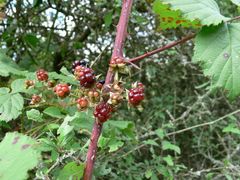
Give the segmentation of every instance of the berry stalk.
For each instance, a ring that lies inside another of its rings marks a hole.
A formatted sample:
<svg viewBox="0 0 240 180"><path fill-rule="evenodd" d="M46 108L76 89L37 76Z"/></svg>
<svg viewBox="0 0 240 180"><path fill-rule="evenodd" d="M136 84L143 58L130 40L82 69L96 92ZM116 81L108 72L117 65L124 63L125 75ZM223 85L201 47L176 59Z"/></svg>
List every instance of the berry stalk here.
<svg viewBox="0 0 240 180"><path fill-rule="evenodd" d="M112 59L116 57L123 57L123 47L127 34L127 29L128 21L130 14L133 0L123 0L122 3L122 8L120 17L119 22L117 26L117 31L112 57ZM84 172L84 180L91 180L93 171L94 163L96 157L97 149L97 145L100 134L101 134L102 124L95 121L94 124L92 132L91 139L88 150L86 164ZM112 83L113 81L114 73L110 67L109 69L106 76L104 87L104 92L108 92L109 90L108 85Z"/></svg>

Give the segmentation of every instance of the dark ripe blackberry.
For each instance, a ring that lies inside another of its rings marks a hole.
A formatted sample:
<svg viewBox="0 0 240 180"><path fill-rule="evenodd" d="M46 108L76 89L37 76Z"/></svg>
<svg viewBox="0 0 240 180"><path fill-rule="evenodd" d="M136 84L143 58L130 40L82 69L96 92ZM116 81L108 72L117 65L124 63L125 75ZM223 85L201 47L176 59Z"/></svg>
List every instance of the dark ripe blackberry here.
<svg viewBox="0 0 240 180"><path fill-rule="evenodd" d="M97 118L99 122L103 123L109 119L111 115L112 111L112 108L108 103L102 102L100 103L95 107L94 116Z"/></svg>
<svg viewBox="0 0 240 180"><path fill-rule="evenodd" d="M87 63L85 60L77 60L73 62L72 65L72 72L74 72L76 67L79 66L87 67L88 64Z"/></svg>
<svg viewBox="0 0 240 180"><path fill-rule="evenodd" d="M97 82L96 85L97 89L101 90L104 84L105 84L105 80L101 80Z"/></svg>
<svg viewBox="0 0 240 180"><path fill-rule="evenodd" d="M80 81L80 85L83 87L88 88L92 87L92 86L95 82L95 76L94 71L90 68L89 68L82 66L77 66L75 69L74 74L76 78Z"/></svg>
<svg viewBox="0 0 240 180"><path fill-rule="evenodd" d="M105 84L105 80L99 80L98 82L103 85Z"/></svg>

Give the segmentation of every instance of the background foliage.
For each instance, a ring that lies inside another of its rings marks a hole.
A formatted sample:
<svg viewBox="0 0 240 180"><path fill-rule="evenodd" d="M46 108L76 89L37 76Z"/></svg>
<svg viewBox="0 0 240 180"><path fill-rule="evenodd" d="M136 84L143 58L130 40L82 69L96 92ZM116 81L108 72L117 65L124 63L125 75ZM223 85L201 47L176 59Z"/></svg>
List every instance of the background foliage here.
<svg viewBox="0 0 240 180"><path fill-rule="evenodd" d="M106 0L70 0L66 1L62 0L10 0L5 2L5 18L0 23L1 36L0 71L0 132L1 145L10 137L14 138L15 133L5 134L9 132L18 131L22 133L21 140L29 144L35 141L34 159L24 171L31 169L38 158L37 153L41 151L42 159L38 165L29 172L29 179L43 179L47 177L51 179L65 179L76 176L81 177L83 172L84 162L92 126L93 118L90 111L85 113L79 112L75 113L76 109L46 104L40 107L28 107L31 92L27 92L23 86L25 79L34 79L34 72L41 67L53 72L50 76L73 84L76 82L68 76L71 64L74 60L85 59L91 62L96 62L93 67L103 78L107 70L121 6L121 1L116 0L112 3ZM189 42L146 59L138 64L141 70L132 69L126 85L130 88L130 83L139 80L146 85L146 98L143 111L133 110L123 105L117 113L104 126L103 134L99 141L99 151L96 163L96 169L94 174L97 179L126 179L126 173L129 179L192 179L196 178L209 179L236 179L240 176L239 167L239 138L240 132L238 119L239 115L239 98L229 102L224 90L211 91L209 79L205 78L199 65L193 64L191 60L193 53L193 42ZM180 38L191 32L198 32L201 25L208 25L210 21L201 23L194 18L191 26L183 23L164 23L161 8L172 13L170 17L177 17L183 20L190 15L182 9L183 15L178 11L168 11L167 6L156 1L146 0L135 0L129 26L128 39L125 49L126 56L130 58L164 45L172 41ZM216 25L227 17L233 17L239 14L239 8L229 0L217 0L220 10L216 9ZM216 56L198 51L205 59ZM237 87L232 96L238 95L239 88ZM0 165L0 178L3 172ZM25 135L35 139L26 139ZM40 91L42 85L38 84ZM210 76L212 71L207 72Z"/></svg>

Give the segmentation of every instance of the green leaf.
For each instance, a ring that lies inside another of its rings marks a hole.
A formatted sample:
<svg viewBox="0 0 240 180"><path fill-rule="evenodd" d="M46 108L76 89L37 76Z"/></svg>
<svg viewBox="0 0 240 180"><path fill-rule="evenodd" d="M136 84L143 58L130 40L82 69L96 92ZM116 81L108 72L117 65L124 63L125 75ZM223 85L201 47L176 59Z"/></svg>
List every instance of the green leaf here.
<svg viewBox="0 0 240 180"><path fill-rule="evenodd" d="M113 152L117 150L125 144L123 142L118 140L114 138L113 139L112 138L108 144L109 149L110 147L109 152Z"/></svg>
<svg viewBox="0 0 240 180"><path fill-rule="evenodd" d="M240 40L240 25L238 22L233 24L222 24L218 26L211 27L207 27L203 28L196 38L195 51L193 59L194 62L200 62L203 68L205 75L212 77L212 88L218 87L222 87L229 92L229 97L233 98L239 95L240 93L240 48L239 44Z"/></svg>
<svg viewBox="0 0 240 180"><path fill-rule="evenodd" d="M25 79L18 79L14 80L11 84L11 86L12 92L11 90L12 93L25 92L26 90L25 83Z"/></svg>
<svg viewBox="0 0 240 180"><path fill-rule="evenodd" d="M10 58L4 54L0 52L0 76L2 76L6 77L10 75L11 74L20 75L24 76L26 72L20 70L16 63L14 63L14 61Z"/></svg>
<svg viewBox="0 0 240 180"><path fill-rule="evenodd" d="M79 166L76 162L71 162L67 164L66 164L62 170L61 170L57 179L58 180L78 179L80 180L82 178L84 170L84 164L80 164Z"/></svg>
<svg viewBox="0 0 240 180"><path fill-rule="evenodd" d="M33 169L38 163L40 157L40 153L36 151L33 147L36 142L35 140L27 136L14 132L16 133L7 133L3 140L0 144L0 179L3 180L20 180L27 179L27 174L28 170Z"/></svg>
<svg viewBox="0 0 240 180"><path fill-rule="evenodd" d="M153 4L153 11L159 16L160 26L160 30L163 30L172 28L176 28L180 26L184 27L185 28L193 27L194 28L200 28L201 26L200 22L198 20L190 21L183 17L181 11L177 10L172 10L168 4L163 4L161 0L155 0Z"/></svg>
<svg viewBox="0 0 240 180"><path fill-rule="evenodd" d="M127 137L132 138L134 137L134 123L132 121L128 121L114 120L110 120L105 123L105 126L104 130L107 129L112 129L110 128L118 129L121 133L122 134L126 135ZM110 126L109 128L107 127Z"/></svg>
<svg viewBox="0 0 240 180"><path fill-rule="evenodd" d="M149 169L145 172L145 176L147 179L151 178L151 177L153 173L151 169Z"/></svg>
<svg viewBox="0 0 240 180"><path fill-rule="evenodd" d="M238 6L240 6L240 0L231 0L232 2Z"/></svg>
<svg viewBox="0 0 240 180"><path fill-rule="evenodd" d="M148 145L159 146L155 141L150 139L150 140L143 141L143 143Z"/></svg>
<svg viewBox="0 0 240 180"><path fill-rule="evenodd" d="M93 115L92 117L92 112L90 111L86 112L78 112L75 114L75 118L70 122L69 121L69 125L73 126L74 128L74 129L82 131L86 130L90 132L91 132L94 120Z"/></svg>
<svg viewBox="0 0 240 180"><path fill-rule="evenodd" d="M223 132L228 133L228 132L240 135L240 129L235 126L237 125L233 124L229 124L228 126L223 129Z"/></svg>
<svg viewBox="0 0 240 180"><path fill-rule="evenodd" d="M63 122L59 128L57 132L59 132L57 133L61 135L59 136L63 138L72 131L74 127L70 125L69 126L69 122L73 121L76 117L77 119L76 115L72 116L67 116L65 117Z"/></svg>
<svg viewBox="0 0 240 180"><path fill-rule="evenodd" d="M164 141L163 140L162 145L163 150L172 150L178 153L179 155L181 152L181 151L179 147L173 144L172 144L168 141Z"/></svg>
<svg viewBox="0 0 240 180"><path fill-rule="evenodd" d="M5 87L1 87L3 88L0 88L0 96L6 94L10 92L10 89Z"/></svg>
<svg viewBox="0 0 240 180"><path fill-rule="evenodd" d="M172 9L177 10L181 10L183 14L184 17L190 20L192 20L199 19L203 25L217 25L224 21L231 19L224 16L220 13L220 10L217 4L214 0L201 0L203 1L197 0L180 0L182 1L176 0L162 0L163 4L164 3L170 4Z"/></svg>
<svg viewBox="0 0 240 180"><path fill-rule="evenodd" d="M10 93L5 93L7 94L0 95L0 110L1 116L0 114L0 119L7 122L17 118L21 113L21 111L23 108L24 101L22 96L18 93L14 94Z"/></svg>
<svg viewBox="0 0 240 180"><path fill-rule="evenodd" d="M168 179L170 176L170 174L167 167L162 165L158 165L160 166L157 166L157 171L161 174Z"/></svg>
<svg viewBox="0 0 240 180"><path fill-rule="evenodd" d="M58 79L62 81L62 82L69 83L75 85L79 85L79 82L75 79L73 75L68 75L68 76L60 74L57 74L56 72L53 72L49 73L49 78L52 79Z"/></svg>
<svg viewBox="0 0 240 180"><path fill-rule="evenodd" d="M69 72L66 67L62 67L60 70L60 71L63 75L70 76L73 74Z"/></svg>
<svg viewBox="0 0 240 180"><path fill-rule="evenodd" d="M227 174L224 174L227 180L232 180L234 179L230 176L232 175Z"/></svg>
<svg viewBox="0 0 240 180"><path fill-rule="evenodd" d="M29 45L32 47L35 47L33 48L37 47L37 46L39 42L39 39L35 36L37 35L31 34L26 34L24 37L24 41Z"/></svg>
<svg viewBox="0 0 240 180"><path fill-rule="evenodd" d="M28 119L39 122L42 122L43 120L42 115L39 111L35 109L32 109L26 112Z"/></svg>
<svg viewBox="0 0 240 180"><path fill-rule="evenodd" d="M110 138L106 138L102 136L101 135L98 141L98 147L102 148L106 147L108 143L110 140Z"/></svg>
<svg viewBox="0 0 240 180"><path fill-rule="evenodd" d="M58 148L56 144L55 145L54 141L51 140L46 138L41 138L43 139L39 139L37 140L41 143L40 144L38 148L39 151L44 152L53 151L57 151L57 147Z"/></svg>
<svg viewBox="0 0 240 180"><path fill-rule="evenodd" d="M109 148L109 152L113 152L117 150L123 146L124 144L125 143L119 140L114 137L108 138L106 138L102 136L99 138L98 145L98 147L103 148Z"/></svg>
<svg viewBox="0 0 240 180"><path fill-rule="evenodd" d="M159 180L158 176L154 173L152 173L151 180Z"/></svg>
<svg viewBox="0 0 240 180"><path fill-rule="evenodd" d="M52 117L57 118L63 118L64 116L61 112L61 110L59 108L55 107L51 106L53 107L49 107L47 108L42 112Z"/></svg>
<svg viewBox="0 0 240 180"><path fill-rule="evenodd" d="M163 139L165 135L165 131L164 133L163 129L157 129L155 132L157 136L161 139Z"/></svg>
<svg viewBox="0 0 240 180"><path fill-rule="evenodd" d="M38 7L41 3L42 5L42 0L34 0L33 3L33 7Z"/></svg>
<svg viewBox="0 0 240 180"><path fill-rule="evenodd" d="M171 156L169 155L165 157L163 157L163 159L169 166L173 166L174 164L174 163Z"/></svg>
<svg viewBox="0 0 240 180"><path fill-rule="evenodd" d="M112 23L112 19L113 11L109 11L111 12L106 13L104 17L104 23L106 27L109 27Z"/></svg>

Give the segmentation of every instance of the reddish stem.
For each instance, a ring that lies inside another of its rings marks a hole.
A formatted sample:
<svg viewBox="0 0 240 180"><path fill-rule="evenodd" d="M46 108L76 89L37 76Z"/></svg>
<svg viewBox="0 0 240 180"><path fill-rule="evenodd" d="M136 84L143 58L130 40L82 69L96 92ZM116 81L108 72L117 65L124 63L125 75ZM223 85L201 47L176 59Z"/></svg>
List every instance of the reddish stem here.
<svg viewBox="0 0 240 180"><path fill-rule="evenodd" d="M123 57L123 48L124 44L127 34L127 28L129 16L130 16L131 8L133 0L123 0L122 4L122 8L120 17L119 22L117 26L117 32L113 51L112 58L117 57ZM86 164L84 172L84 180L91 180L93 171L94 164L96 156L97 150L97 144L101 133L102 125L96 121L95 120L93 128L90 142L88 151L87 156ZM108 72L107 73L104 88L104 92L108 92L109 90L108 85L112 83L113 82L114 72L109 68Z"/></svg>
<svg viewBox="0 0 240 180"><path fill-rule="evenodd" d="M111 59L112 58L119 57L123 57L123 47L125 40L127 36L127 29L128 21L131 9L132 3L133 0L123 0L121 14L117 27L117 32L113 51ZM105 87L113 81L114 74L111 68L109 68L106 77L105 83Z"/></svg>
<svg viewBox="0 0 240 180"><path fill-rule="evenodd" d="M151 56L155 54L163 51L173 47L179 44L181 44L195 37L197 35L195 34L191 34L177 41L171 43L167 45L160 48L154 50L150 52L148 52L144 54L134 58L128 60L127 62L131 63L136 62L145 58Z"/></svg>
<svg viewBox="0 0 240 180"><path fill-rule="evenodd" d="M91 140L90 138L90 143L87 155L87 161L84 174L84 180L91 180L93 170L94 162L96 158L97 145L99 137L101 133L102 128L102 124L98 123L95 120L94 125L92 131Z"/></svg>

